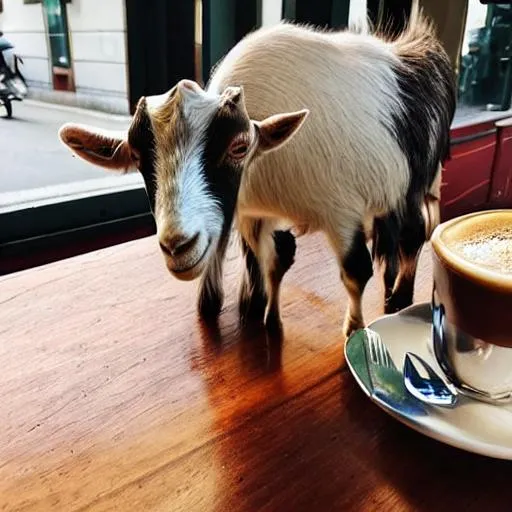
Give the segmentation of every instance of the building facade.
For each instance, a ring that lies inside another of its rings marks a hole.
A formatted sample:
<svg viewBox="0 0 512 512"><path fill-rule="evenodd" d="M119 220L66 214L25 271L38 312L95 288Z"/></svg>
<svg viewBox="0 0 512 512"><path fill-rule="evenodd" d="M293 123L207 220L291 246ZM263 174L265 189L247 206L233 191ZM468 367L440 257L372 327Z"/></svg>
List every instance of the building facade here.
<svg viewBox="0 0 512 512"><path fill-rule="evenodd" d="M52 102L97 109L120 114L132 113L137 99L142 95L162 92L180 78L193 78L200 82L206 81L211 66L247 32L261 25L266 26L277 23L283 18L309 19L314 10L314 21L320 24L344 26L348 21L365 15L366 0L229 0L156 0L145 2L138 0L0 0L0 29L15 46L15 52L23 58L24 64L23 70L28 82L31 97Z"/></svg>
<svg viewBox="0 0 512 512"><path fill-rule="evenodd" d="M3 0L0 15L0 29L15 46L15 52L23 58L24 64L23 70L29 84L31 97L69 104L95 108L120 113L128 113L128 88L125 1L120 0Z"/></svg>

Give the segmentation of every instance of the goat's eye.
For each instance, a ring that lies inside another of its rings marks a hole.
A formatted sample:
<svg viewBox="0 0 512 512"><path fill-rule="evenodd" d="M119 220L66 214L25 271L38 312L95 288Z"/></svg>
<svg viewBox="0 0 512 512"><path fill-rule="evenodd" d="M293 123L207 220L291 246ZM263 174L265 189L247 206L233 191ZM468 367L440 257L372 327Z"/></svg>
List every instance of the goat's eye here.
<svg viewBox="0 0 512 512"><path fill-rule="evenodd" d="M228 152L230 157L235 160L239 160L243 159L246 155L249 149L249 143L244 140L238 140L233 142L230 147Z"/></svg>

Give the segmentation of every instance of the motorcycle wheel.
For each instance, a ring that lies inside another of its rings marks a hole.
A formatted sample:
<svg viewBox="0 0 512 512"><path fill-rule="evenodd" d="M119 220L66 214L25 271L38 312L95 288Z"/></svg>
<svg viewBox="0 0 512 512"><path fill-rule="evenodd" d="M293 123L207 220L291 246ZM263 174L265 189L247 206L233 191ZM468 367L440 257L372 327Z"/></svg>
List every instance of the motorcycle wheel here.
<svg viewBox="0 0 512 512"><path fill-rule="evenodd" d="M12 108L12 104L11 100L5 99L3 105L6 110L7 114L6 118L12 118L13 109Z"/></svg>

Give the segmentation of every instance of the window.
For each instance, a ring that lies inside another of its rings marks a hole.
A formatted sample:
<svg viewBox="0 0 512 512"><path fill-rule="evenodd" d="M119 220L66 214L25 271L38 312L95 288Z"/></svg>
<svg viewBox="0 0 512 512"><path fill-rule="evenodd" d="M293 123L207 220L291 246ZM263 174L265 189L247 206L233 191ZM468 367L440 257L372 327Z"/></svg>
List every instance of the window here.
<svg viewBox="0 0 512 512"><path fill-rule="evenodd" d="M141 96L162 93L184 77L201 81L215 61L237 40L260 23L261 0L248 0L242 3L231 0L204 0L193 2L178 0L156 0L150 7L138 0L115 1L91 0L76 2L61 0L12 0L0 16L0 25L23 60L22 70L33 99L45 100L39 104L25 102L14 105L14 118L10 123L1 118L4 112L0 106L3 158L0 176L0 274L6 273L153 233L155 228L142 179L138 173L121 176L96 168L76 158L58 140L57 131L64 122L79 122L117 130L126 130L135 105ZM73 107L93 108L89 111L77 110Z"/></svg>
<svg viewBox="0 0 512 512"><path fill-rule="evenodd" d="M370 8L374 18L387 6L388 11L403 13L407 0L195 0L155 0L150 4L136 0L90 0L79 2L68 0L14 0L7 2L0 1L0 27L23 60L22 70L33 99L45 101L39 105L27 102L14 105L14 119L11 123L0 118L2 165L0 169L0 274L153 233L154 225L142 179L138 174L117 176L75 158L58 142L57 131L64 122L79 122L119 130L127 129L136 103L141 96L162 93L183 77L205 82L213 65L244 35L259 26L277 23L282 17L333 27L343 27L350 21L357 22ZM458 116L491 111L503 112L510 107L512 73L510 60L512 12L510 4L485 5L479 0L468 0L468 13L460 62ZM424 6L432 9L444 5L436 0L419 0ZM447 35L456 22L437 15L447 26L442 29ZM90 111L77 110L72 107L84 107ZM50 18L44 6L51 7Z"/></svg>
<svg viewBox="0 0 512 512"><path fill-rule="evenodd" d="M459 87L459 101L461 105L494 111L504 111L509 109L512 91L512 5L509 3L485 5L478 1L470 0L469 5L460 66Z"/></svg>

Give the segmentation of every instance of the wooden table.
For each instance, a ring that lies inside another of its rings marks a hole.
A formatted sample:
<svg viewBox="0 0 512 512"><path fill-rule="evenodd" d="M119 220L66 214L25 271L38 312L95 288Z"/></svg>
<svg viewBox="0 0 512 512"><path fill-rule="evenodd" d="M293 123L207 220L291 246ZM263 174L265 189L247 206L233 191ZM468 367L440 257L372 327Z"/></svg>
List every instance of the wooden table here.
<svg viewBox="0 0 512 512"><path fill-rule="evenodd" d="M476 510L510 510L511 464L460 451L418 434L391 418L369 401L351 375L344 360L340 325L345 299L332 255L320 236L300 240L297 264L285 279L282 299L285 339L281 345L268 339L259 327L240 332L235 301L239 262L236 251L231 255L226 274L227 301L217 327L207 327L198 319L195 308L196 283L179 283L166 272L154 236L2 278L0 284L0 509L4 511L185 511ZM379 281L370 281L365 298L365 315L369 321L382 313L382 289ZM422 255L417 283L416 301L429 300L431 283L429 248Z"/></svg>

